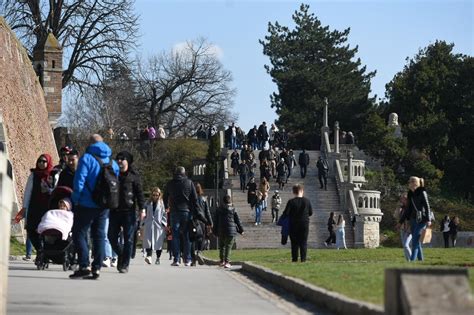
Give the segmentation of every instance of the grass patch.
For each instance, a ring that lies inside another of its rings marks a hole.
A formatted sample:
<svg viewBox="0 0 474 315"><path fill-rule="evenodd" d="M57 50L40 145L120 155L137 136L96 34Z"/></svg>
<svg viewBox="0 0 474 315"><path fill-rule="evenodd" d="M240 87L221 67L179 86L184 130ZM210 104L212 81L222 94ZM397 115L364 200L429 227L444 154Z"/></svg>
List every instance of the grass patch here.
<svg viewBox="0 0 474 315"><path fill-rule="evenodd" d="M25 245L19 242L15 237L11 236L10 239L10 255L15 256L20 256L25 255Z"/></svg>
<svg viewBox="0 0 474 315"><path fill-rule="evenodd" d="M376 249L351 249L342 251L330 250L309 250L307 263L290 263L291 255L289 249L261 250L238 250L232 251L232 261L250 261L269 268L288 276L296 277L313 284L345 295L357 299L381 305L383 304L384 279L384 270L391 267L406 268L420 267L424 268L435 267L469 267L470 285L474 290L474 250L462 248L450 249L424 249L425 261L421 262L409 263L404 260L402 249L388 248L380 248ZM210 259L218 259L218 251L209 251L204 253Z"/></svg>

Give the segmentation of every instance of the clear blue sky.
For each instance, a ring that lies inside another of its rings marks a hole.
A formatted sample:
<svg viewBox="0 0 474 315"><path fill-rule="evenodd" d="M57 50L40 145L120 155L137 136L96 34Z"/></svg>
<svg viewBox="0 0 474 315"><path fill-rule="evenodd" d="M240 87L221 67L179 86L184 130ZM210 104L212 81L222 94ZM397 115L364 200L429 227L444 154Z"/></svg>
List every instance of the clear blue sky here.
<svg viewBox="0 0 474 315"><path fill-rule="evenodd" d="M270 106L270 94L277 88L263 68L268 62L268 58L262 54L262 46L257 42L267 34L267 23L277 21L283 25L293 26L291 15L298 8L302 1L264 0L220 0L211 1L189 0L136 0L136 11L141 16L140 25L140 47L138 51L143 57L171 49L177 44L203 36L222 50L221 62L233 75L233 84L237 91L233 110L239 114L238 124L246 130L264 120L268 123L276 119L276 114ZM369 71L377 70L377 75L372 81L372 95L376 93L379 98L384 96L385 86L405 65L407 57L413 57L419 50L438 39L454 43L456 52L474 56L474 1L458 1L454 0L436 1L345 1L305 1L324 25L340 30L350 27L349 43L352 47L359 45L358 56Z"/></svg>

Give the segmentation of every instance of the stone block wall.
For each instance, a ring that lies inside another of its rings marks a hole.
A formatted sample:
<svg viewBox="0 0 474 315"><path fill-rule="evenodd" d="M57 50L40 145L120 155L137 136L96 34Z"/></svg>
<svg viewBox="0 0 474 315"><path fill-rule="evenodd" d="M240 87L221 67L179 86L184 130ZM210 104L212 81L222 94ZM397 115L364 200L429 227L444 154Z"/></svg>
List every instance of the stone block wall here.
<svg viewBox="0 0 474 315"><path fill-rule="evenodd" d="M3 122L6 133L6 141L9 158L13 165L16 194L21 208L23 196L23 191L28 177L39 155L43 153L48 153L52 155L53 161L58 162L58 155L55 145L52 131L48 122L48 114L42 89L26 51L10 29L2 17L0 15L0 113L3 118Z"/></svg>

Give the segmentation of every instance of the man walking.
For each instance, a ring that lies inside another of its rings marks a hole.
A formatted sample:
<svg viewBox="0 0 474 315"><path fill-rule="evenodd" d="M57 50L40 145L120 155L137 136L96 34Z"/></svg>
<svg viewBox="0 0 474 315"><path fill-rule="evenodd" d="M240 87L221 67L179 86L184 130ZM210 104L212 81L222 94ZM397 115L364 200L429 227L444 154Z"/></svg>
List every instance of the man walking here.
<svg viewBox="0 0 474 315"><path fill-rule="evenodd" d="M117 270L121 273L127 273L129 268L130 259L132 256L132 252L136 219L137 221L136 207L138 204L138 209L145 213L145 200L143 193L141 178L139 174L132 168L133 159L133 155L127 151L123 151L117 154L116 159L120 169L119 180L119 201L118 208L110 210L108 238L113 250L118 256ZM123 231L123 246L119 240L119 236L121 231Z"/></svg>
<svg viewBox="0 0 474 315"><path fill-rule="evenodd" d="M247 176L249 173L249 169L247 163L246 165L246 160L242 160L238 167L238 171L240 178L240 188L244 193L247 183Z"/></svg>
<svg viewBox="0 0 474 315"><path fill-rule="evenodd" d="M311 203L307 198L303 197L304 193L303 186L298 184L292 187L294 198L288 201L284 212L282 216L289 216L289 233L291 244L291 248L292 262L298 262L298 251L300 254L301 262L305 262L307 254L307 242L309 230L309 217L313 214Z"/></svg>
<svg viewBox="0 0 474 315"><path fill-rule="evenodd" d="M320 188L323 189L327 190L327 181L328 171L329 169L327 160L322 158L323 157L319 156L317 163L319 181L320 183Z"/></svg>
<svg viewBox="0 0 474 315"><path fill-rule="evenodd" d="M174 177L171 181L168 182L164 197L165 208L170 210L170 214L172 230L174 259L172 266L180 266L180 239L181 235L184 243L183 261L186 266L191 266L190 240L189 239L188 227L192 212L197 208L197 203L198 197L193 182L186 176L184 167L181 166L176 169Z"/></svg>
<svg viewBox="0 0 474 315"><path fill-rule="evenodd" d="M67 157L66 168L60 173L59 178L57 185L58 187L61 186L65 186L70 188L73 189L73 184L74 176L78 166L79 156L79 152L75 149L73 149L68 153Z"/></svg>
<svg viewBox="0 0 474 315"><path fill-rule="evenodd" d="M112 151L108 145L103 142L103 138L97 134L93 134L90 139L90 144L85 153L80 159L78 165L76 173L74 178L72 200L74 204L74 218L72 230L74 245L78 254L78 259L79 269L69 276L72 279L84 278L95 279L99 278L99 274L102 263L105 257L105 239L106 235L105 226L110 210L98 202L105 192L100 190L106 186L103 179L103 175L107 170L112 171L116 181L114 185L118 186L118 182L117 178L119 171L118 165L111 158ZM89 269L89 254L88 235L90 229L94 251L94 259L92 263L92 270Z"/></svg>
<svg viewBox="0 0 474 315"><path fill-rule="evenodd" d="M300 170L301 178L305 178L307 171L307 167L309 164L309 154L307 153L306 152L304 148L300 154L299 153L298 163L300 167Z"/></svg>

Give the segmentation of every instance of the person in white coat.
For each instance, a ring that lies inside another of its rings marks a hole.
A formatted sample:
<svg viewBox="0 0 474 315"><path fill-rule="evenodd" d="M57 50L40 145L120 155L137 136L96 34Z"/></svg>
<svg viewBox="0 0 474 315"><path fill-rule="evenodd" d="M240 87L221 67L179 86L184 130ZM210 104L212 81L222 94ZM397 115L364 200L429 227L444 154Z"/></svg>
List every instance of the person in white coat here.
<svg viewBox="0 0 474 315"><path fill-rule="evenodd" d="M155 264L160 264L160 260L163 244L166 237L167 217L161 191L158 187L153 188L150 200L146 203L145 207L144 230L144 234L143 245L146 250L146 255L145 262L151 265L153 251L156 251L156 259Z"/></svg>

